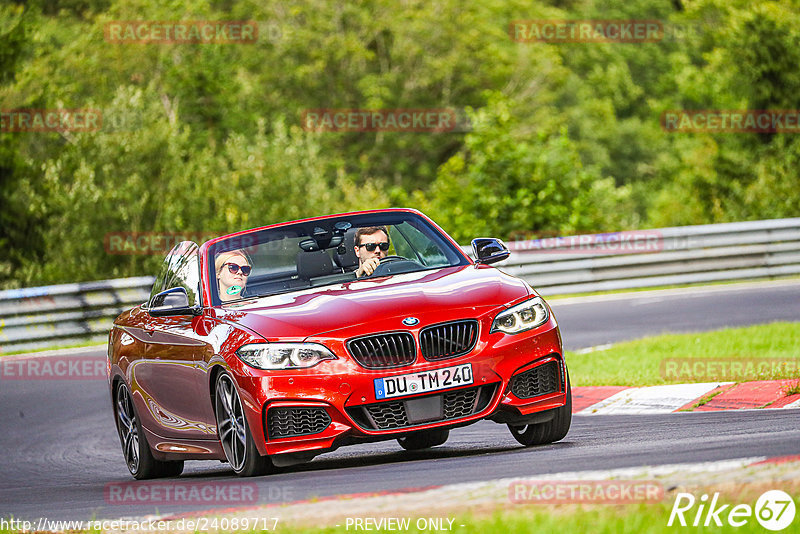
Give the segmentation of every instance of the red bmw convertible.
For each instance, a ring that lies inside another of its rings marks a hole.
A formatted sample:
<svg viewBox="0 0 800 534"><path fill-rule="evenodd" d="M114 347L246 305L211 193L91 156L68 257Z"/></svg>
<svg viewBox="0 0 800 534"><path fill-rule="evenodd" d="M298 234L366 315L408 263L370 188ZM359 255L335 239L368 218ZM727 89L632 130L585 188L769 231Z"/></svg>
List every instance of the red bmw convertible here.
<svg viewBox="0 0 800 534"><path fill-rule="evenodd" d="M489 265L509 257L509 250L496 238L473 239L474 261L432 220L412 209L387 209L329 216L272 225L213 239L205 243L181 242L169 252L155 281L148 301L118 316L109 335L109 385L116 424L127 466L136 479L180 475L185 460L223 460L240 476L264 474L275 468L303 462L344 445L394 439L406 450L443 445L451 429L486 419L507 425L516 440L527 446L561 440L571 424L571 390L558 327L549 306L528 284Z"/></svg>

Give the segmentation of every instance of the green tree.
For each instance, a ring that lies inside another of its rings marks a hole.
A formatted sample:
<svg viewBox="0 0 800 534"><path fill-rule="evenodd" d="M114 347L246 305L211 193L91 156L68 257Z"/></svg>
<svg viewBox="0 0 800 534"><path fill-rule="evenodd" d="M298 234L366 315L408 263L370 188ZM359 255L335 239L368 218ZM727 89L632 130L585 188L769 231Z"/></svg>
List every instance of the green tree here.
<svg viewBox="0 0 800 534"><path fill-rule="evenodd" d="M413 197L458 240L465 242L480 235L492 235L505 238L545 234L611 230L629 224L624 214L610 215L628 196L627 188L616 188L611 178L604 178L583 167L575 144L568 136L565 128L549 132L541 131L533 135L519 134L520 125L507 101L496 94L488 106L472 115L476 128L466 136L464 148L441 167L436 181L428 194L418 192Z"/></svg>

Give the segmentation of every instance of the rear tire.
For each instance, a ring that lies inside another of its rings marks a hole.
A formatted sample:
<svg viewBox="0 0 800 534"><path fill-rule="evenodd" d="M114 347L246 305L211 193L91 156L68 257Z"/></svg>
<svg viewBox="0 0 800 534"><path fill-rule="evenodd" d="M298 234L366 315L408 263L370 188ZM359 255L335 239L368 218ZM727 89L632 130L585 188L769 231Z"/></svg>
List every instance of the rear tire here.
<svg viewBox="0 0 800 534"><path fill-rule="evenodd" d="M397 439L401 447L407 450L420 450L444 444L447 440L449 436L449 429L441 429L437 428L435 429L419 431Z"/></svg>
<svg viewBox="0 0 800 534"><path fill-rule="evenodd" d="M145 479L169 477L177 477L182 473L184 466L184 461L161 461L154 458L148 444L136 411L128 388L124 383L120 383L117 387L115 394L115 413L116 425L127 467L134 478L141 480Z"/></svg>
<svg viewBox="0 0 800 534"><path fill-rule="evenodd" d="M531 446L551 443L563 439L568 432L571 425L572 411L572 404L571 387L568 372L567 374L567 387L566 402L564 406L560 408L556 408L554 417L549 421L542 423L518 426L509 424L508 427L515 439L521 444L525 446Z"/></svg>
<svg viewBox="0 0 800 534"><path fill-rule="evenodd" d="M261 456L257 448L250 432L239 395L232 378L226 373L222 373L217 377L216 386L215 410L218 435L227 459L235 473L241 477L259 476L270 472L274 467L268 456Z"/></svg>

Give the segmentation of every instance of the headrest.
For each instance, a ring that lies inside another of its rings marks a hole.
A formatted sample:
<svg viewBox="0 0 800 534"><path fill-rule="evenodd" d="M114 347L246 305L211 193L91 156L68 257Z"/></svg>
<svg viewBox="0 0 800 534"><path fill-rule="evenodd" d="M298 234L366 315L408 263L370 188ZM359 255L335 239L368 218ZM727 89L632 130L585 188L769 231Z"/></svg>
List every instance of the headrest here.
<svg viewBox="0 0 800 534"><path fill-rule="evenodd" d="M334 260L338 266L346 270L353 268L358 266L359 262L358 258L354 250L354 244L356 228L350 228L345 234L341 247L344 247L345 251L344 254L334 253Z"/></svg>
<svg viewBox="0 0 800 534"><path fill-rule="evenodd" d="M330 256L323 250L308 252L302 251L297 254L297 265L298 277L304 279L309 279L321 276L328 275L333 273L333 265Z"/></svg>

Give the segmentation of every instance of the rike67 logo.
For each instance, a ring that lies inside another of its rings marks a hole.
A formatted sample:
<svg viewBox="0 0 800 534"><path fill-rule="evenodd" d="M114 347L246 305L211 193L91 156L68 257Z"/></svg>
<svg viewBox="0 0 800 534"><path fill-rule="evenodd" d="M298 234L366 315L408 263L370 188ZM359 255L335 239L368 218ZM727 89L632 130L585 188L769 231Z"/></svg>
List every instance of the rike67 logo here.
<svg viewBox="0 0 800 534"><path fill-rule="evenodd" d="M773 531L782 531L792 524L796 513L796 506L791 496L780 490L771 490L762 494L757 500L754 508L747 504L739 504L732 507L728 504L718 504L719 493L714 493L710 501L708 494L703 494L698 500L690 493L678 493L668 521L667 526L679 525L684 526L722 526L726 524L735 527L740 527L750 522L754 518L763 528Z"/></svg>

